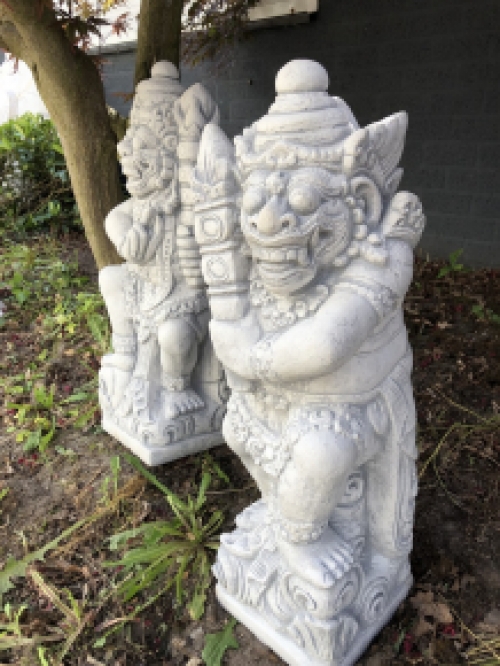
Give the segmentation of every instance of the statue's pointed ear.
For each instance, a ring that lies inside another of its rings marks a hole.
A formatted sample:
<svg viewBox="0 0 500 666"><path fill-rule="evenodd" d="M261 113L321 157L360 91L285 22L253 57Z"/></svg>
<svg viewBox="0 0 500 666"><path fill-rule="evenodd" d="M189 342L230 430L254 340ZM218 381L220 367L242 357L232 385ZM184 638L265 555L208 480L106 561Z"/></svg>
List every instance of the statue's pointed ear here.
<svg viewBox="0 0 500 666"><path fill-rule="evenodd" d="M344 170L347 175L353 175L360 172L370 175L385 193L392 194L397 188L403 172L397 167L403 151L407 126L407 116L406 112L400 112L356 131L345 140L344 147Z"/></svg>
<svg viewBox="0 0 500 666"><path fill-rule="evenodd" d="M408 121L407 112L399 112L380 121L365 127L369 134L371 144L375 152L383 173L384 181L387 182L397 168L403 152Z"/></svg>

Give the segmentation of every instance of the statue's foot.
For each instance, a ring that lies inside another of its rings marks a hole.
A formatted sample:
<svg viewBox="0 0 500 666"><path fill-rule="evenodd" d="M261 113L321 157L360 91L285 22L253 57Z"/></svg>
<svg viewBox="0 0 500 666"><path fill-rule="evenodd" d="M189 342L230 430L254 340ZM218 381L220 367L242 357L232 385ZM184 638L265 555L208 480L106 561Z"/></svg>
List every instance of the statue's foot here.
<svg viewBox="0 0 500 666"><path fill-rule="evenodd" d="M202 398L196 394L193 390L189 388L178 392L164 391L163 395L165 414L166 418L171 419L186 414L197 411L203 408L205 404Z"/></svg>
<svg viewBox="0 0 500 666"><path fill-rule="evenodd" d="M331 586L351 569L354 561L352 548L328 527L318 540L310 542L291 543L282 538L279 539L279 549L290 567L300 576L316 587L327 588Z"/></svg>

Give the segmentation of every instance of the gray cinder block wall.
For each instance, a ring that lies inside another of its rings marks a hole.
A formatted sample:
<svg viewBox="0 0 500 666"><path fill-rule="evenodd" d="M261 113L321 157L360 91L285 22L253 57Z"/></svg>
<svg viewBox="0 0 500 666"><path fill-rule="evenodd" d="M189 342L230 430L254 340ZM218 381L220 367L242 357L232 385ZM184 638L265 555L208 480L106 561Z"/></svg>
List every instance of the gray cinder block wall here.
<svg viewBox="0 0 500 666"><path fill-rule="evenodd" d="M266 112L274 97L274 77L280 67L292 58L312 58L322 63L330 73L330 93L344 98L363 126L399 110L409 111L409 127L403 165L406 172L401 186L421 196L429 221L421 246L430 256L445 258L454 250L463 248L466 263L500 268L500 0L320 0L320 10L308 23L254 30L232 52L230 65L218 73L210 63L182 71L182 80L187 85L195 81L203 81L220 105L223 129L232 137ZM109 103L124 112L129 108L113 92L131 92L134 52L124 44L122 52L106 53L105 84Z"/></svg>

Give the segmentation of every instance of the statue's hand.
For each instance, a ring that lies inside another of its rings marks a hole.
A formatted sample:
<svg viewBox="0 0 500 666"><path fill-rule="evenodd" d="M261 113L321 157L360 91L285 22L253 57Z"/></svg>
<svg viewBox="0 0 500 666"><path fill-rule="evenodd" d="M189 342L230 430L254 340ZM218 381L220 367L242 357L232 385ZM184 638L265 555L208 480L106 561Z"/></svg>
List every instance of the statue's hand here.
<svg viewBox="0 0 500 666"><path fill-rule="evenodd" d="M262 336L262 332L254 312L251 310L247 315L237 321L217 320L213 319L210 323L210 333L216 354L224 366L237 375L251 380L256 378L252 363L251 356L252 349Z"/></svg>
<svg viewBox="0 0 500 666"><path fill-rule="evenodd" d="M141 208L139 214L135 220L134 218L134 224L140 227L147 228L151 226L156 222L158 215L158 209L155 204L150 201L146 201Z"/></svg>
<svg viewBox="0 0 500 666"><path fill-rule="evenodd" d="M127 261L134 263L142 263L148 244L149 234L147 229L138 224L134 224L128 232L117 249L122 257Z"/></svg>

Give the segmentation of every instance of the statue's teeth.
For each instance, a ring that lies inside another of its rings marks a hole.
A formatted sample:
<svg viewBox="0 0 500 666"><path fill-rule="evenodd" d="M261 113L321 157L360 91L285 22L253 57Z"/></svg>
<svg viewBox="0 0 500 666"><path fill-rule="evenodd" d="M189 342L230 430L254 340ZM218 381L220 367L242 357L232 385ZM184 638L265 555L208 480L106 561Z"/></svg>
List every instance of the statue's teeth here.
<svg viewBox="0 0 500 666"><path fill-rule="evenodd" d="M317 227L314 231L311 238L311 247L314 249L319 243L319 228Z"/></svg>
<svg viewBox="0 0 500 666"><path fill-rule="evenodd" d="M299 265L303 266L307 266L309 263L308 257L307 248L300 248L298 251L297 262L298 260Z"/></svg>

